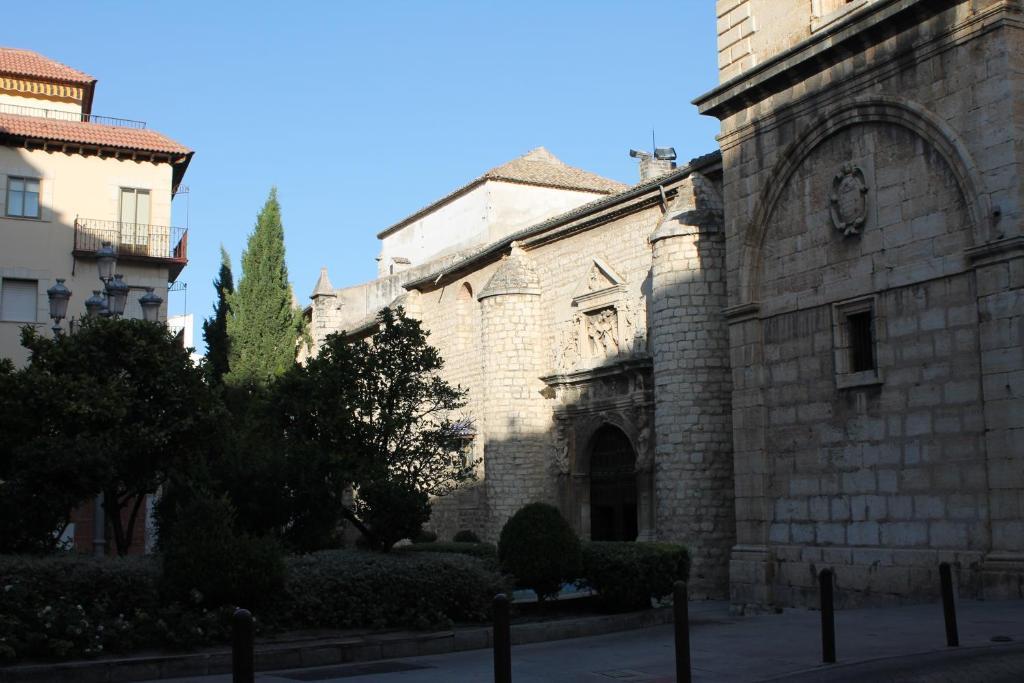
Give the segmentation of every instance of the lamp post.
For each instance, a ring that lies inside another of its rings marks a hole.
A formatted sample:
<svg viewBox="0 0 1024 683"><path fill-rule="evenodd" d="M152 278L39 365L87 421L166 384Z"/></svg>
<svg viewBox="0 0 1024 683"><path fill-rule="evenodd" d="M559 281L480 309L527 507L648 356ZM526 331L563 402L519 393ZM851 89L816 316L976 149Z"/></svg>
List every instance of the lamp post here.
<svg viewBox="0 0 1024 683"><path fill-rule="evenodd" d="M130 288L124 281L122 274L115 272L117 257L111 242L104 242L96 255L98 275L104 289L93 291L91 296L84 303L87 317L120 317L124 313ZM55 284L47 290L51 318L55 321L52 328L55 339L62 334L61 321L67 317L68 304L73 292L64 284L65 279L57 278ZM93 549L95 556L102 557L106 554L105 494L99 493L94 500ZM157 323L163 299L154 293L154 287L146 287L146 293L139 298L144 320Z"/></svg>
<svg viewBox="0 0 1024 683"><path fill-rule="evenodd" d="M111 242L104 242L96 254L98 276L103 285L102 290L93 290L92 295L84 303L87 317L119 317L123 315L127 303L130 287L124 280L122 274L115 272L116 268L117 256ZM67 317L68 302L73 293L64 285L65 280L57 278L55 285L47 290L51 317L55 323L52 328L55 338L61 334L60 321ZM146 287L146 293L141 296L139 300L143 315L143 319L149 322L157 322L163 298L155 294L153 287Z"/></svg>

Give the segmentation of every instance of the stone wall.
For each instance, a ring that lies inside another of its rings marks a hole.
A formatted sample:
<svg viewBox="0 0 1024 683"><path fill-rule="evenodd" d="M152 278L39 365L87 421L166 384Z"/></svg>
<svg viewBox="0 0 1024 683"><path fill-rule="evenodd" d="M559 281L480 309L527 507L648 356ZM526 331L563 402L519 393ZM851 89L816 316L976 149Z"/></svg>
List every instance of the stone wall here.
<svg viewBox="0 0 1024 683"><path fill-rule="evenodd" d="M1020 328L1019 234L1020 206L1019 150L1011 142L1020 94L1010 86L1019 72L1009 65L1020 50L1020 30L1009 6L995 2L878 3L828 30L856 38L857 50L836 50L837 40L811 38L792 52L771 56L773 69L791 74L786 84L757 72L701 98L701 108L722 118L735 459L737 538L731 561L732 597L737 604L813 604L813 575L824 566L834 567L841 604L918 599L937 593L936 566L942 559L955 562L963 594L1021 595L1021 480L1014 474L1024 471L1024 441L1016 438L1024 409L1015 379L1022 367L1016 333ZM874 315L875 378L847 373L850 351L844 339L848 306L863 306Z"/></svg>

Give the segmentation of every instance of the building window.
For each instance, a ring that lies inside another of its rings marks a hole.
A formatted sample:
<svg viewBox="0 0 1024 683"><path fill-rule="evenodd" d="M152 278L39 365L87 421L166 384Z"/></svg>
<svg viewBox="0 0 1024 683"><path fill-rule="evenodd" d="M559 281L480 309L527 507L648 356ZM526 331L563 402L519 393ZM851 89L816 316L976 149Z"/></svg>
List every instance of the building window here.
<svg viewBox="0 0 1024 683"><path fill-rule="evenodd" d="M849 342L849 363L851 372L860 372L871 371L875 370L873 319L871 311L860 311L846 316L847 335Z"/></svg>
<svg viewBox="0 0 1024 683"><path fill-rule="evenodd" d="M37 303L38 281L7 278L3 278L0 284L0 320L22 322L37 322Z"/></svg>
<svg viewBox="0 0 1024 683"><path fill-rule="evenodd" d="M128 188L121 188L120 203L120 240L122 247L130 247L134 246L145 248L148 244L148 236L150 220L150 191L146 189Z"/></svg>
<svg viewBox="0 0 1024 683"><path fill-rule="evenodd" d="M40 218L40 204L39 200L40 180L35 178L8 176L7 181L6 204L6 215L13 217Z"/></svg>
<svg viewBox="0 0 1024 683"><path fill-rule="evenodd" d="M843 388L879 383L881 379L879 373L877 352L879 324L875 299L870 297L834 305L833 310L833 325L835 348L834 354L837 387Z"/></svg>

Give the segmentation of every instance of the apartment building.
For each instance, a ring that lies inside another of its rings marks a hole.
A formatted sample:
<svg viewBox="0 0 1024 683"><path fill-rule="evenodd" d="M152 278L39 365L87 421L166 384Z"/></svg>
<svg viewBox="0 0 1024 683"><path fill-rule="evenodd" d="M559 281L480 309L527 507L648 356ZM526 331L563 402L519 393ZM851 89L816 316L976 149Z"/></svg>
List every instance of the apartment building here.
<svg viewBox="0 0 1024 683"><path fill-rule="evenodd" d="M72 292L68 313L70 319L84 314L84 301L103 286L97 276L96 251L109 241L118 255L117 270L131 287L125 312L126 317L142 317L138 300L148 286L164 300L159 319L167 320L167 291L187 262L187 229L171 227L171 203L194 152L138 121L93 115L92 109L97 81L94 77L36 53L23 49L0 48L0 355L24 364L28 356L19 341L22 325L50 326L46 291L60 278Z"/></svg>

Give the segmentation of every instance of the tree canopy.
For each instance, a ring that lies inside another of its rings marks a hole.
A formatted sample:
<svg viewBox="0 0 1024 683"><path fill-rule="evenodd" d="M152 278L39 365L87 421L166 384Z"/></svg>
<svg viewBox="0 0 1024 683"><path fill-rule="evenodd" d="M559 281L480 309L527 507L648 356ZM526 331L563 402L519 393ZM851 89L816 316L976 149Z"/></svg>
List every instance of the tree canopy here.
<svg viewBox="0 0 1024 683"><path fill-rule="evenodd" d="M202 374L162 324L98 318L85 320L75 334L51 339L28 327L23 328L22 343L30 352L29 366L19 370L6 369L0 376L0 445L0 509L15 512L20 504L38 510L39 520L32 521L27 507L15 516L31 529L33 535L17 542L27 550L46 550L53 532L74 506L101 491L105 496L106 515L118 553L127 553L145 495L154 493L175 471L188 467L190 462L206 458L216 437L220 412Z"/></svg>
<svg viewBox="0 0 1024 683"><path fill-rule="evenodd" d="M228 297L230 312L227 319L227 331L229 342L229 370L225 378L227 382L238 385L251 384L265 384L284 373L294 364L298 341L302 333L303 319L300 311L293 303L285 259L284 232L276 188L272 188L264 205L259 213L241 260L242 270L236 292Z"/></svg>
<svg viewBox="0 0 1024 683"><path fill-rule="evenodd" d="M444 362L437 349L429 345L421 325L398 310L385 309L379 313L377 330L367 339L351 340L342 333L330 335L316 357L282 378L277 399L288 451L302 462L318 462L320 471L313 483L333 482L335 506L340 514L358 527L371 545L383 549L414 532L429 518L428 495L444 495L474 477L474 464L464 457L471 426L461 413L466 403L464 389L449 385L439 374ZM355 485L356 504L348 506L342 498L345 483Z"/></svg>
<svg viewBox="0 0 1024 683"><path fill-rule="evenodd" d="M213 316L204 320L202 327L204 340L207 346L206 361L206 369L212 382L219 384L229 369L230 344L228 335L227 324L231 309L230 299L235 290L230 258L225 248L220 245L221 265L217 277L213 283L217 296Z"/></svg>

